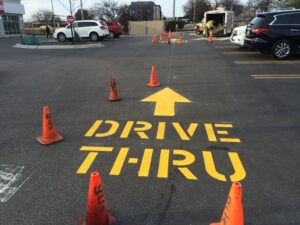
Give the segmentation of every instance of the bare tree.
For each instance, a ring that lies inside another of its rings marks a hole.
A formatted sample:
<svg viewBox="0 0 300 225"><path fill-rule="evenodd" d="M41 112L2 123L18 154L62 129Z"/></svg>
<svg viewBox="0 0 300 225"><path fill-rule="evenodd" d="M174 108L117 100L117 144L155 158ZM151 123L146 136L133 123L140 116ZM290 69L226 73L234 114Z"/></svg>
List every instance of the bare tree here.
<svg viewBox="0 0 300 225"><path fill-rule="evenodd" d="M230 10L234 11L235 15L239 15L243 13L244 9L244 5L240 3L240 0L221 0L221 4L226 10Z"/></svg>
<svg viewBox="0 0 300 225"><path fill-rule="evenodd" d="M80 4L79 0L57 0L60 4L63 7L71 14L69 15L74 15L75 11L79 8L80 8Z"/></svg>
<svg viewBox="0 0 300 225"><path fill-rule="evenodd" d="M221 7L221 0L210 0L212 9L216 10L220 5Z"/></svg>
<svg viewBox="0 0 300 225"><path fill-rule="evenodd" d="M203 17L204 16L204 12L209 10L211 9L210 2L206 0L188 0L186 4L182 6L185 14L185 17L189 18L191 20L195 19L193 18L195 17L196 21L194 22L196 22L200 21ZM195 16L194 15L195 13Z"/></svg>
<svg viewBox="0 0 300 225"><path fill-rule="evenodd" d="M247 18L252 18L256 15L255 14L257 8L255 0L248 0L245 5L244 10L244 16Z"/></svg>
<svg viewBox="0 0 300 225"><path fill-rule="evenodd" d="M112 20L118 20L122 17L124 17L124 14L128 14L129 10L129 6L125 4L119 4L117 1L113 0L100 0L100 1L95 3L93 7L91 8L91 12L97 19Z"/></svg>
<svg viewBox="0 0 300 225"><path fill-rule="evenodd" d="M60 18L55 16L52 12L53 11L50 11L46 9L41 9L31 15L31 18L34 20L38 21L45 22L49 23L54 20L57 22L61 21L60 20Z"/></svg>
<svg viewBox="0 0 300 225"><path fill-rule="evenodd" d="M42 9L40 10L36 11L38 12L33 13L31 17L32 17L33 20L42 21L51 21L53 17L54 16L52 12L46 9Z"/></svg>

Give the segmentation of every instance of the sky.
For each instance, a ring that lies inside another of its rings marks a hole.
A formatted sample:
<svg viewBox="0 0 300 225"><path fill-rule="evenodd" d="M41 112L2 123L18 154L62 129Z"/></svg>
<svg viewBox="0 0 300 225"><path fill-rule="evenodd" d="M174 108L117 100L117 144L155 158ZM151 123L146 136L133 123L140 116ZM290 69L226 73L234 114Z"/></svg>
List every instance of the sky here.
<svg viewBox="0 0 300 225"><path fill-rule="evenodd" d="M30 18L32 14L40 9L45 9L52 10L51 7L51 0L21 0L21 3L24 4L25 8L25 12L24 19L26 20L30 19ZM173 0L155 0L154 2L159 5L161 6L163 15L167 17L171 17L173 13ZM58 0L53 0L54 7L54 11L56 15L66 16L68 14L67 10L62 7ZM175 13L177 18L178 17L183 16L183 8L182 6L188 1L186 0L176 0L176 9ZM82 0L83 2L83 8L88 8L92 6L98 0ZM132 0L116 0L117 2L130 4ZM69 1L65 0L61 0L59 1L67 3ZM78 4L80 1L78 0Z"/></svg>

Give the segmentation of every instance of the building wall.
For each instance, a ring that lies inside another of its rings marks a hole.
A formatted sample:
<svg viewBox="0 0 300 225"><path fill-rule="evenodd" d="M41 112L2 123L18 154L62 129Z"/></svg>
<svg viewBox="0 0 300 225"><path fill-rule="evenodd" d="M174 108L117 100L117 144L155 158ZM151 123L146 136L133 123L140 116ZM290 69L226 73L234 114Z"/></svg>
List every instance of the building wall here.
<svg viewBox="0 0 300 225"><path fill-rule="evenodd" d="M0 37L5 35L4 29L2 16L0 14Z"/></svg>
<svg viewBox="0 0 300 225"><path fill-rule="evenodd" d="M164 29L164 21L160 20L161 21L129 21L129 34L132 35L144 35L155 34L159 34L163 33Z"/></svg>
<svg viewBox="0 0 300 225"><path fill-rule="evenodd" d="M15 35L24 29L23 14L24 16L25 12L24 5L22 5L20 0L2 0L3 4L4 12L5 13L0 15L0 37L2 36L6 36ZM15 18L13 22L8 22L12 20L10 19L6 19L8 18Z"/></svg>

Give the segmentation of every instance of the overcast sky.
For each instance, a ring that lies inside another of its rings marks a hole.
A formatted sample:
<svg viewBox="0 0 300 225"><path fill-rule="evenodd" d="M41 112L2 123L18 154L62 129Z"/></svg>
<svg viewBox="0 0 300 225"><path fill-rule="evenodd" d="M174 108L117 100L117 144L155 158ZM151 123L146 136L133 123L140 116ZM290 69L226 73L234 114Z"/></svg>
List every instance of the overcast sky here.
<svg viewBox="0 0 300 225"><path fill-rule="evenodd" d="M25 19L29 19L31 17L32 13L40 9L47 9L51 10L51 0L21 0L22 4L24 4L26 13L24 17ZM157 4L161 5L163 15L169 17L173 16L172 15L173 0L155 0L154 2ZM60 4L58 0L53 0L55 14L57 15L66 16L68 13L66 9ZM188 1L186 0L176 0L176 16L183 16L183 12L182 5ZM98 1L99 3L99 0L83 0L83 8L87 8L91 7L94 3ZM133 0L116 0L117 2L130 4ZM65 0L61 0L59 1L67 3L69 1ZM77 1L80 2L80 0Z"/></svg>

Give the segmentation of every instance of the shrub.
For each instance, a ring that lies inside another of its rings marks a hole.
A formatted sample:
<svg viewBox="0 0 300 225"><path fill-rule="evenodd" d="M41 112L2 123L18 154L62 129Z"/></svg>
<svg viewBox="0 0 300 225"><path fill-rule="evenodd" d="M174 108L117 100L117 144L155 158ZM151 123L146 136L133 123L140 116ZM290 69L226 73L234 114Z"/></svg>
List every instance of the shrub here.
<svg viewBox="0 0 300 225"><path fill-rule="evenodd" d="M177 25L178 23L178 27L179 29L183 29L185 24L184 21L178 21Z"/></svg>
<svg viewBox="0 0 300 225"><path fill-rule="evenodd" d="M173 20L169 21L166 21L165 28L166 31L172 30L170 31L174 32L176 28L176 22Z"/></svg>

